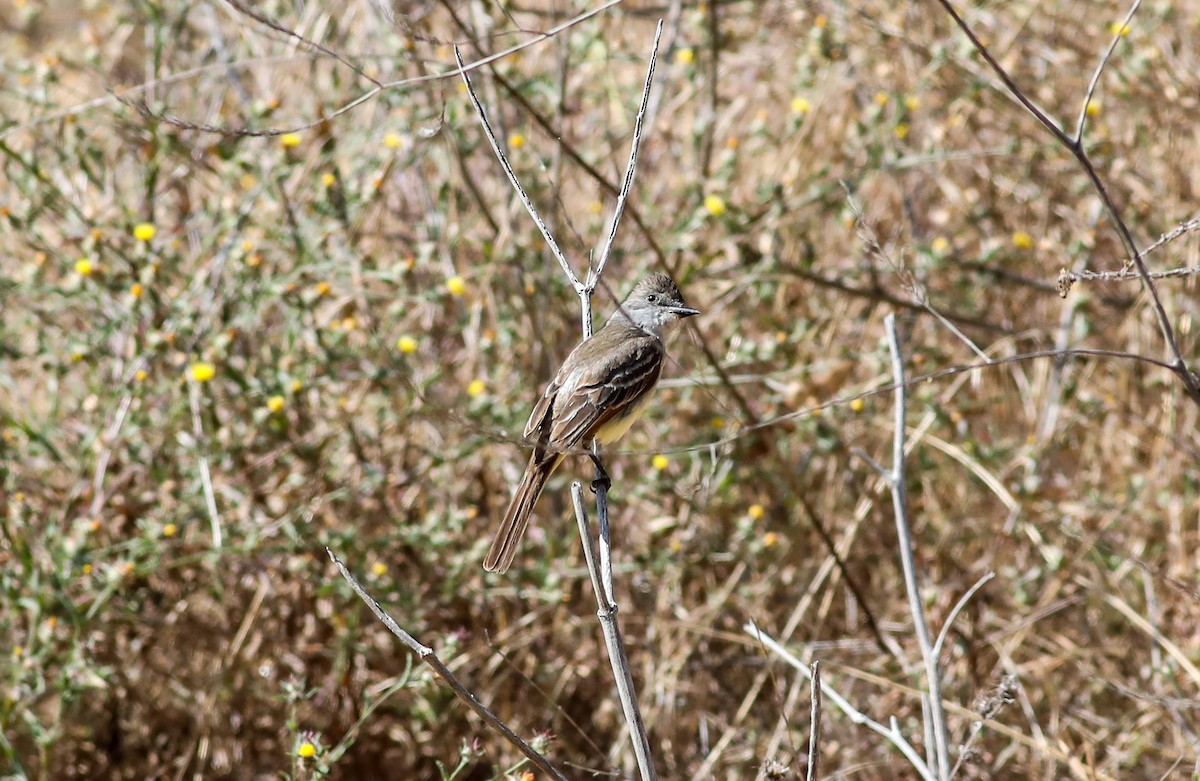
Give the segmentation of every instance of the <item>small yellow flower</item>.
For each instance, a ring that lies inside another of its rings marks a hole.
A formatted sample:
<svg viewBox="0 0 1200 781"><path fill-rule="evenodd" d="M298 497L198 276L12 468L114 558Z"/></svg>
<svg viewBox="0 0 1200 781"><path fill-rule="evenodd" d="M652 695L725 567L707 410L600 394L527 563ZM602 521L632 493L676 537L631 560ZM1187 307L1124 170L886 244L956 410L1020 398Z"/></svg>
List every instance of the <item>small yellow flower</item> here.
<svg viewBox="0 0 1200 781"><path fill-rule="evenodd" d="M724 199L717 195L714 194L704 197L704 208L713 216L719 217L726 212L727 207Z"/></svg>
<svg viewBox="0 0 1200 781"><path fill-rule="evenodd" d="M535 781L535 776L531 771L527 770L522 773L520 781Z"/></svg>
<svg viewBox="0 0 1200 781"><path fill-rule="evenodd" d="M148 378L148 373L144 370L140 369L135 372L134 378L136 382L143 382Z"/></svg>
<svg viewBox="0 0 1200 781"><path fill-rule="evenodd" d="M778 534L774 532L768 532L763 535L762 541L764 546L768 548L775 546L778 542Z"/></svg>
<svg viewBox="0 0 1200 781"><path fill-rule="evenodd" d="M347 332L355 330L359 326L355 317L345 317L341 322L341 328Z"/></svg>
<svg viewBox="0 0 1200 781"><path fill-rule="evenodd" d="M1129 24L1125 24L1121 22L1113 22L1109 27L1110 34L1118 35L1125 38L1131 30L1131 26Z"/></svg>
<svg viewBox="0 0 1200 781"><path fill-rule="evenodd" d="M849 405L851 410L856 413L861 412L864 408L865 405L863 399L860 398L852 399Z"/></svg>
<svg viewBox="0 0 1200 781"><path fill-rule="evenodd" d="M299 133L287 133L280 136L280 144L285 148L294 148L300 146L302 139Z"/></svg>
<svg viewBox="0 0 1200 781"><path fill-rule="evenodd" d="M905 98L904 102L905 108L910 111L914 111L920 106L920 101L918 97L914 95L910 95Z"/></svg>
<svg viewBox="0 0 1200 781"><path fill-rule="evenodd" d="M297 379L292 381L290 385L290 389L292 393L296 393L300 392L303 388L303 383Z"/></svg>
<svg viewBox="0 0 1200 781"><path fill-rule="evenodd" d="M84 564L82 567L82 573L85 575L90 575L93 571L93 566L90 564Z"/></svg>
<svg viewBox="0 0 1200 781"><path fill-rule="evenodd" d="M479 379L474 379L469 384L467 390L468 395L472 397L476 397L484 393L486 386L483 380Z"/></svg>
<svg viewBox="0 0 1200 781"><path fill-rule="evenodd" d="M301 743L297 749L297 754L300 758L309 759L315 756L317 752L316 747L310 742L306 741Z"/></svg>
<svg viewBox="0 0 1200 781"><path fill-rule="evenodd" d="M387 566L382 562L377 562L372 565L372 571L374 575L378 577L387 574Z"/></svg>
<svg viewBox="0 0 1200 781"><path fill-rule="evenodd" d="M336 177L333 173L327 172L322 175L321 180L323 186L328 187L332 187L336 182Z"/></svg>
<svg viewBox="0 0 1200 781"><path fill-rule="evenodd" d="M244 239L242 243L241 248L243 252L248 252L252 251L255 247L254 242L248 239Z"/></svg>
<svg viewBox="0 0 1200 781"><path fill-rule="evenodd" d="M136 239L143 242L147 242L154 238L157 232L156 227L150 223L140 223L134 227L133 234Z"/></svg>
<svg viewBox="0 0 1200 781"><path fill-rule="evenodd" d="M253 174L245 173L239 179L239 185L245 190L249 190L256 186L257 180Z"/></svg>
<svg viewBox="0 0 1200 781"><path fill-rule="evenodd" d="M166 523L162 528L162 535L165 537L172 537L176 535L178 530L176 524L172 523Z"/></svg>
<svg viewBox="0 0 1200 781"><path fill-rule="evenodd" d="M12 655L14 658L18 658L22 656L24 651L22 646L18 645L12 648Z"/></svg>
<svg viewBox="0 0 1200 781"><path fill-rule="evenodd" d="M819 29L823 29L827 26L828 22L827 18L824 14L820 14L815 17L814 22L814 26Z"/></svg>
<svg viewBox="0 0 1200 781"><path fill-rule="evenodd" d="M1101 102L1097 100L1089 100L1085 109L1087 116L1094 117L1100 113L1101 109Z"/></svg>
<svg viewBox="0 0 1200 781"><path fill-rule="evenodd" d="M410 336L402 336L397 341L396 345L399 350L406 354L413 354L418 348L418 343L416 339Z"/></svg>
<svg viewBox="0 0 1200 781"><path fill-rule="evenodd" d="M1011 241L1014 246L1019 249L1024 250L1032 248L1034 245L1034 241L1032 236L1026 232L1022 231L1018 231L1013 233Z"/></svg>
<svg viewBox="0 0 1200 781"><path fill-rule="evenodd" d="M245 258L246 265L252 268L260 266L262 262L262 256L256 253L252 253Z"/></svg>
<svg viewBox="0 0 1200 781"><path fill-rule="evenodd" d="M880 91L875 94L873 100L876 105L882 107L886 105L889 101L889 96L886 92Z"/></svg>
<svg viewBox="0 0 1200 781"><path fill-rule="evenodd" d="M669 460L667 456L662 454L658 454L652 457L652 464L653 468L659 471L664 471L669 465Z"/></svg>
<svg viewBox="0 0 1200 781"><path fill-rule="evenodd" d="M272 413L278 413L282 411L285 405L285 400L283 396L275 395L269 398L266 405L268 410Z"/></svg>
<svg viewBox="0 0 1200 781"><path fill-rule="evenodd" d="M678 539L672 539L669 544L670 552L677 553L682 550L682 542Z"/></svg>
<svg viewBox="0 0 1200 781"><path fill-rule="evenodd" d="M122 570L123 574L130 575L134 573L135 569L135 565L131 562L128 562L123 565Z"/></svg>
<svg viewBox="0 0 1200 781"><path fill-rule="evenodd" d="M765 507L761 504L755 503L750 506L747 511L750 518L757 521L764 517L765 513Z"/></svg>
<svg viewBox="0 0 1200 781"><path fill-rule="evenodd" d="M938 235L931 243L931 247L932 251L938 254L945 253L949 248L949 241L944 237Z"/></svg>
<svg viewBox="0 0 1200 781"><path fill-rule="evenodd" d="M906 123L899 123L894 129L894 135L899 139L904 139L908 135L909 127Z"/></svg>
<svg viewBox="0 0 1200 781"><path fill-rule="evenodd" d="M687 47L676 51L674 58L676 63L683 65L692 64L695 60L695 54L694 49Z"/></svg>
<svg viewBox="0 0 1200 781"><path fill-rule="evenodd" d="M798 96L791 100L790 106L792 113L799 114L807 114L811 109L811 104L806 98Z"/></svg>
<svg viewBox="0 0 1200 781"><path fill-rule="evenodd" d="M402 137L398 133L390 132L385 134L383 144L390 149L397 149L402 145L403 141Z"/></svg>
<svg viewBox="0 0 1200 781"><path fill-rule="evenodd" d="M710 421L710 425L715 429L721 429L725 427L725 422L723 418L719 417L715 417Z"/></svg>
<svg viewBox="0 0 1200 781"><path fill-rule="evenodd" d="M466 282L461 276L456 275L447 279L445 285L450 294L456 297L460 297L464 295L466 291Z"/></svg>
<svg viewBox="0 0 1200 781"><path fill-rule="evenodd" d="M735 136L729 136L726 141L726 145L727 149L732 150L736 150L740 144L740 140Z"/></svg>
<svg viewBox="0 0 1200 781"><path fill-rule="evenodd" d="M140 299L144 294L144 287L141 283L136 283L131 286L130 291L131 296L136 299Z"/></svg>
<svg viewBox="0 0 1200 781"><path fill-rule="evenodd" d="M74 265L74 270L82 276L88 276L92 274L95 269L94 263L89 258L79 258Z"/></svg>
<svg viewBox="0 0 1200 781"><path fill-rule="evenodd" d="M203 362L192 363L189 369L190 376L194 381L203 383L209 381L215 376L216 370L214 364Z"/></svg>
<svg viewBox="0 0 1200 781"><path fill-rule="evenodd" d="M588 211L592 214L600 214L603 209L603 205L599 200L593 201L588 205Z"/></svg>
<svg viewBox="0 0 1200 781"><path fill-rule="evenodd" d="M520 149L525 145L526 141L525 137L519 133L514 133L509 136L508 142L511 148L516 149Z"/></svg>
<svg viewBox="0 0 1200 781"><path fill-rule="evenodd" d="M329 283L325 281L321 281L315 285L314 290L317 296L322 297L329 294L331 287Z"/></svg>

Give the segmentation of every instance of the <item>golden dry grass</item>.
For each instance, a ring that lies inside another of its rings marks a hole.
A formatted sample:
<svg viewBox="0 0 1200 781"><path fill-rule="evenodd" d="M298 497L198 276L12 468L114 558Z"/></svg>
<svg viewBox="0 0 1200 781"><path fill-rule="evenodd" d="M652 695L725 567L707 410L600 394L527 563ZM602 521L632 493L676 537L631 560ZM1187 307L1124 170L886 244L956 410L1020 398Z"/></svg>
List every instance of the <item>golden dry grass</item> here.
<svg viewBox="0 0 1200 781"><path fill-rule="evenodd" d="M526 455L517 437L536 391L578 336L577 303L494 161L456 79L396 87L297 138L220 136L153 120L105 95L116 91L192 123L259 129L307 125L370 89L366 79L224 5L26 3L1 7L0 425L0 627L8 641L0 706L0 770L31 778L494 778L518 760L377 624L328 564L323 547L335 549L406 629L431 646L521 735L552 734L545 751L571 774L633 771L561 478L552 483L516 568L499 578L478 566ZM1119 270L1122 246L1076 162L1005 94L937 4L684 3L666 31L656 100L631 203L606 280L618 296L646 269L669 268L704 315L676 344L660 402L610 459L622 622L662 777L754 778L774 759L802 778L808 719L804 686L740 629L750 619L825 670L826 679L862 710L921 743L921 666L902 587L888 492L854 447L886 463L893 430L883 315L898 311L912 376L977 362L973 350L914 302L911 283L993 359L1070 346L1170 358L1139 283L1079 283L1064 301L1053 289L1060 269ZM1198 627L1197 411L1169 371L1133 358L1020 359L911 386L909 508L933 631L985 571L998 573L956 620L943 664L952 742L967 735L973 706L1009 673L1021 692L984 730L959 778L1154 779L1196 773ZM631 1L476 72L475 80L522 179L580 270L599 238L624 161L654 21L671 7ZM1103 76L1085 138L1102 177L1143 245L1197 214L1200 3L1145 5ZM392 27L360 1L331 16L322 4L265 3L254 8L388 81L452 71L454 41L469 60L526 40L586 6L411 3ZM1003 65L1042 107L1071 124L1121 6L1061 0L962 9ZM822 752L826 778L915 778L896 750L827 707ZM1195 362L1196 282L1189 276L1158 284L1185 355ZM890 651L884 652L813 528L814 517L830 531ZM1148 257L1154 270L1197 265L1196 234L1185 234ZM203 384L185 377L198 361L216 369ZM148 242L132 235L140 222L158 229Z"/></svg>

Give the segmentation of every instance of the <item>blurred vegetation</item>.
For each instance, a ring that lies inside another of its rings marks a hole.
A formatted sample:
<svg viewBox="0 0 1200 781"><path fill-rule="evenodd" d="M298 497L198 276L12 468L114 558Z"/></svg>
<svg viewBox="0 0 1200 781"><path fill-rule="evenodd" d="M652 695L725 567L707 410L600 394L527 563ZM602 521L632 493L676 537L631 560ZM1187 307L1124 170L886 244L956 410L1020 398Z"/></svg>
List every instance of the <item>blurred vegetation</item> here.
<svg viewBox="0 0 1200 781"><path fill-rule="evenodd" d="M1059 269L1119 270L1125 254L1079 167L1005 94L934 3L627 2L541 41L538 34L587 9L584 3L400 3L391 24L368 3L255 3L254 12L340 54L363 74L223 2L8 0L0 6L0 709L0 771L17 778L497 778L520 762L372 619L323 554L335 549L407 630L434 647L488 705L574 775L632 767L563 487L591 470L584 459L551 483L514 571L486 577L479 562L526 456L518 436L540 386L578 338L577 302L497 167L456 78L451 43L470 61L526 41L532 44L476 71L476 82L522 181L581 270L612 209L656 18L669 19L638 179L596 313L601 318L644 270L669 269L704 315L677 341L658 402L610 460L622 623L663 777L755 778L770 759L802 772L808 707L789 695L795 676L739 630L749 618L808 658L861 710L921 741L921 667L901 584L888 496L856 448L886 462L892 429L883 315L900 311L912 376L978 362L973 350L917 302L916 291L991 358L1079 346L1166 357L1153 314L1137 282L1079 283L1064 301L1054 291ZM910 509L932 627L986 570L998 573L957 618L944 658L945 698L969 709L1010 673L1022 690L978 740L959 778L1155 778L1195 771L1199 664L1197 412L1169 372L1135 359L1025 359L914 384L910 392ZM1123 38L1090 109L1086 145L1136 236L1146 244L1196 214L1200 167L1200 3L1147 1ZM1113 3L1024 1L963 11L1032 99L1069 123L1123 8ZM895 749L826 709L822 771L848 778L911 778ZM1194 276L1160 283L1185 354L1196 359ZM1197 265L1197 236L1187 233L1149 257L1154 269ZM814 528L830 532L863 599L857 602ZM397 85L322 123L373 87L372 79ZM951 711L952 741L965 737L972 716ZM248 131L306 129L275 135L217 134L196 125Z"/></svg>

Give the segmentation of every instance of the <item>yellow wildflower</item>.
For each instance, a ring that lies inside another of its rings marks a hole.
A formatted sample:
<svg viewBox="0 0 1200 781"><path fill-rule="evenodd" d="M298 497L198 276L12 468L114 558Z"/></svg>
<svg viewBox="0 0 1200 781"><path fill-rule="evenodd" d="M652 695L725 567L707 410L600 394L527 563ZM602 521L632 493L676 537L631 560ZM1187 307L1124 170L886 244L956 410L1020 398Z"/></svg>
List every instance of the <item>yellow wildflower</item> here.
<svg viewBox="0 0 1200 781"><path fill-rule="evenodd" d="M375 562L372 567L372 571L375 576L384 576L387 572L387 566L382 562Z"/></svg>
<svg viewBox="0 0 1200 781"><path fill-rule="evenodd" d="M685 47L676 51L674 58L676 63L683 65L692 64L695 60L695 50L689 47Z"/></svg>
<svg viewBox="0 0 1200 781"><path fill-rule="evenodd" d="M652 457L652 464L653 468L659 471L665 470L669 465L669 460L667 456L662 454L658 454Z"/></svg>
<svg viewBox="0 0 1200 781"><path fill-rule="evenodd" d="M1089 100L1085 109L1087 116L1094 117L1100 113L1101 107L1101 102L1097 100Z"/></svg>
<svg viewBox="0 0 1200 781"><path fill-rule="evenodd" d="M849 405L851 410L856 413L861 412L864 408L865 405L863 399L860 398L852 399Z"/></svg>
<svg viewBox="0 0 1200 781"><path fill-rule="evenodd" d="M1031 249L1034 245L1033 237L1029 233L1022 231L1013 232L1012 239L1012 244L1017 248L1022 250Z"/></svg>
<svg viewBox="0 0 1200 781"><path fill-rule="evenodd" d="M949 242L944 236L937 236L931 243L931 247L932 251L938 254L945 253L949 248Z"/></svg>
<svg viewBox="0 0 1200 781"><path fill-rule="evenodd" d="M74 265L74 270L82 276L88 276L92 274L95 269L94 263L89 258L79 258Z"/></svg>
<svg viewBox="0 0 1200 781"><path fill-rule="evenodd" d="M402 137L394 132L385 133L383 144L390 149L397 149L402 145L403 141Z"/></svg>
<svg viewBox="0 0 1200 781"><path fill-rule="evenodd" d="M326 187L332 187L336 182L336 177L333 173L327 172L322 175L321 180L322 184Z"/></svg>
<svg viewBox="0 0 1200 781"><path fill-rule="evenodd" d="M727 208L724 199L719 196L714 194L710 194L704 198L704 208L713 216L719 217L725 213Z"/></svg>
<svg viewBox="0 0 1200 781"><path fill-rule="evenodd" d="M299 133L287 133L280 136L280 144L285 148L294 148L300 146L302 139Z"/></svg>
<svg viewBox="0 0 1200 781"><path fill-rule="evenodd" d="M133 234L136 239L143 242L147 242L154 238L157 232L156 227L150 223L140 223L133 228Z"/></svg>
<svg viewBox="0 0 1200 781"><path fill-rule="evenodd" d="M768 532L763 535L762 541L764 546L768 548L775 546L778 542L778 534L775 532Z"/></svg>
<svg viewBox="0 0 1200 781"><path fill-rule="evenodd" d="M525 145L526 139L521 133L514 133L509 136L509 145L514 149L519 149Z"/></svg>
<svg viewBox="0 0 1200 781"><path fill-rule="evenodd" d="M881 107L886 105L889 101L889 96L886 92L880 91L875 94L873 100L876 105Z"/></svg>
<svg viewBox="0 0 1200 781"><path fill-rule="evenodd" d="M317 752L316 748L310 741L302 742L297 749L297 755L304 759L308 759L314 757Z"/></svg>
<svg viewBox="0 0 1200 781"><path fill-rule="evenodd" d="M906 123L899 123L894 129L894 135L899 139L904 139L908 135L909 127Z"/></svg>
<svg viewBox="0 0 1200 781"><path fill-rule="evenodd" d="M203 383L209 381L215 376L216 370L214 364L203 362L196 362L190 365L189 372L191 377L194 381Z"/></svg>
<svg viewBox="0 0 1200 781"><path fill-rule="evenodd" d="M446 288L450 294L456 297L460 297L464 295L466 291L466 282L460 275L455 275L446 280Z"/></svg>
<svg viewBox="0 0 1200 781"><path fill-rule="evenodd" d="M268 410L272 413L278 413L282 411L285 405L285 400L283 396L275 395L269 398L266 405Z"/></svg>
<svg viewBox="0 0 1200 781"><path fill-rule="evenodd" d="M176 524L172 523L166 523L162 528L162 535L165 537L172 537L176 535L178 530Z"/></svg>
<svg viewBox="0 0 1200 781"><path fill-rule="evenodd" d="M144 293L144 287L141 283L136 283L131 286L130 291L131 296L136 299L140 299Z"/></svg>
<svg viewBox="0 0 1200 781"><path fill-rule="evenodd" d="M807 114L811 108L810 102L804 97L797 96L792 99L790 106L792 112L796 114Z"/></svg>
<svg viewBox="0 0 1200 781"><path fill-rule="evenodd" d="M1120 22L1113 22L1109 27L1110 34L1117 35L1121 37L1126 37L1131 30L1131 25Z"/></svg>
<svg viewBox="0 0 1200 781"><path fill-rule="evenodd" d="M484 382L480 379L474 379L469 384L467 390L468 395L472 397L476 397L484 393L486 386Z"/></svg>
<svg viewBox="0 0 1200 781"><path fill-rule="evenodd" d="M750 518L757 521L764 517L765 513L765 507L761 504L755 503L750 506L747 511Z"/></svg>
<svg viewBox="0 0 1200 781"><path fill-rule="evenodd" d="M410 336L402 336L397 341L396 346L402 353L410 354L414 353L418 348L418 343L416 339Z"/></svg>

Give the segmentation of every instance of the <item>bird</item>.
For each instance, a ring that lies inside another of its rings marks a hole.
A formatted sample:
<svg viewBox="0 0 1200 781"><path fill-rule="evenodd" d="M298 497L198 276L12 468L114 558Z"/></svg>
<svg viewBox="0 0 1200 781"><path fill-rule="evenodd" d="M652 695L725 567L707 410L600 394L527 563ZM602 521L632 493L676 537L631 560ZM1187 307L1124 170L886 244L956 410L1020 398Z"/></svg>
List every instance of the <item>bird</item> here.
<svg viewBox="0 0 1200 781"><path fill-rule="evenodd" d="M639 282L599 331L576 346L569 354L533 408L523 434L535 447L521 480L509 504L483 564L485 570L502 574L510 568L542 489L569 452L589 445L593 440L603 445L614 443L629 430L649 405L666 356L665 339L676 322L701 313L686 304L678 286L667 274L651 273ZM598 459L594 457L601 485L610 483Z"/></svg>

